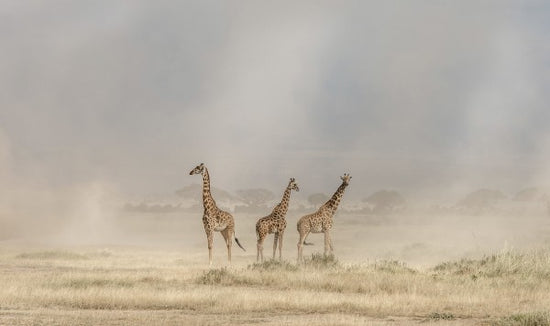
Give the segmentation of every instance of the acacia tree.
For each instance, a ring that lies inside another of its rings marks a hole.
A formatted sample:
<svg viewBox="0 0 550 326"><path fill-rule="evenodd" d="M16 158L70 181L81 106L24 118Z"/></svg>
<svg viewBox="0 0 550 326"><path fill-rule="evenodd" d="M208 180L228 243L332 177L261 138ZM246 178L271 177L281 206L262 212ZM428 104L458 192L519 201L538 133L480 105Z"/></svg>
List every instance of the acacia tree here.
<svg viewBox="0 0 550 326"><path fill-rule="evenodd" d="M502 192L498 190L488 189L479 189L469 194L458 203L458 206L467 208L482 209L489 208L499 201L505 199L506 197Z"/></svg>
<svg viewBox="0 0 550 326"><path fill-rule="evenodd" d="M531 202L538 201L545 201L546 199L546 195L541 189L534 187L530 187L532 188L527 188L520 191L514 196L513 200L518 201L528 202L531 201Z"/></svg>
<svg viewBox="0 0 550 326"><path fill-rule="evenodd" d="M275 199L274 193L269 190L265 189L255 188L257 189L247 189L237 190L236 193L241 200L249 206L254 207L265 205L269 201Z"/></svg>
<svg viewBox="0 0 550 326"><path fill-rule="evenodd" d="M183 198L191 199L198 202L202 202L202 194L203 188L202 184L194 184L189 185L175 191L176 195ZM211 190L213 196L218 200L234 200L235 198L228 192L224 190L214 187L212 187Z"/></svg>
<svg viewBox="0 0 550 326"><path fill-rule="evenodd" d="M387 212L403 206L406 202L403 196L396 191L381 190L374 193L368 197L362 200L374 206L373 210L376 212Z"/></svg>

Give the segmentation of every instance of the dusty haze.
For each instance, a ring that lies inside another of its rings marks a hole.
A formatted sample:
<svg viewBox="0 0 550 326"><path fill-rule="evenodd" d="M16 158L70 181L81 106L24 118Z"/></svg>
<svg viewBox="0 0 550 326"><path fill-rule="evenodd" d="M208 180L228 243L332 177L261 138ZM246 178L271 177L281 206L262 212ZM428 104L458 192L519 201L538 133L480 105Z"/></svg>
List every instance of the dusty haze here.
<svg viewBox="0 0 550 326"><path fill-rule="evenodd" d="M383 188L397 190L407 198L408 208L385 217L359 213L341 214L341 224L335 224L337 254L350 257L414 259L417 252L438 257L446 252L458 255L511 246L548 245L548 215L544 199L522 207L507 201L504 209L462 213L451 209L462 197L479 188L498 189L511 199L523 188L550 188L550 94L550 5L542 1L464 1L456 2L422 1L407 3L390 1L302 2L259 3L255 2L89 1L0 1L0 90L0 238L4 241L32 241L78 243L172 244L183 250L206 251L199 210L166 214L129 214L121 208L130 201L173 196L175 190L201 181L187 173L201 161L211 170L213 186L232 192L249 188L267 188L279 198L289 177L296 177L302 191L292 199L305 201L310 193L332 194L344 172L354 176L341 205L348 206ZM253 224L270 210L249 214L234 214L250 255L254 248ZM295 222L303 212L290 212L286 256L295 255ZM322 240L313 239L320 251ZM447 208L434 213L433 206Z"/></svg>

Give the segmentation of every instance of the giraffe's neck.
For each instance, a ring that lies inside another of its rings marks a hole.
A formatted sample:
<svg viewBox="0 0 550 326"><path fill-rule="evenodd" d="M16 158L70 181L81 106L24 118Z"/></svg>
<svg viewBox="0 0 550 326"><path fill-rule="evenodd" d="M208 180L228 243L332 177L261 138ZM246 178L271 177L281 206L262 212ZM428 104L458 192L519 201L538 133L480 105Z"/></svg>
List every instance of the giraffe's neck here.
<svg viewBox="0 0 550 326"><path fill-rule="evenodd" d="M331 210L333 214L334 213L338 207L339 204L344 192L347 185L344 181L336 191L333 195L323 206L326 209Z"/></svg>
<svg viewBox="0 0 550 326"><path fill-rule="evenodd" d="M289 200L290 198L291 188L289 185L285 190L283 197L280 203L274 208L273 212L277 212L281 214L284 216L288 210Z"/></svg>
<svg viewBox="0 0 550 326"><path fill-rule="evenodd" d="M217 207L215 202L211 194L210 185L210 179L208 171L206 167L204 167L204 171L202 175L203 177L203 204L205 212L211 212Z"/></svg>

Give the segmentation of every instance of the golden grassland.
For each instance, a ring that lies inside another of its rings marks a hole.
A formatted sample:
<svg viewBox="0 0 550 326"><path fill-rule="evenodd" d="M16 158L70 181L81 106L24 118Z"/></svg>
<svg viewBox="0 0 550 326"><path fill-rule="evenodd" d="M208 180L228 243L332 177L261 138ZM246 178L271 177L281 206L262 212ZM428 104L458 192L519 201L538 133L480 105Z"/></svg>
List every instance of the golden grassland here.
<svg viewBox="0 0 550 326"><path fill-rule="evenodd" d="M15 325L85 325L89 324L116 325L156 324L193 325L235 324L248 325L404 325L416 323L446 325L550 325L550 250L505 251L478 259L466 259L444 262L428 268L416 269L398 261L346 264L332 257L312 254L302 266L291 262L266 261L260 264L251 264L252 255L236 257L232 267L209 268L204 263L204 253L183 255L176 251L151 250L134 247L116 247L105 249L76 247L50 250L9 247L0 247L0 324Z"/></svg>

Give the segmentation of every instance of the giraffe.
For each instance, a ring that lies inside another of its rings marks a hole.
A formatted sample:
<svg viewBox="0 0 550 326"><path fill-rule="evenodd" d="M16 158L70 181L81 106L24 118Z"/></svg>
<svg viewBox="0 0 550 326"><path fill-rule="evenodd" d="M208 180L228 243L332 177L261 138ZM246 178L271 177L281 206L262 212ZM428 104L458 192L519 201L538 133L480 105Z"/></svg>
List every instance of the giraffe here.
<svg viewBox="0 0 550 326"><path fill-rule="evenodd" d="M299 188L294 178L291 178L283 194L281 202L277 204L271 213L267 216L260 218L256 224L257 244L257 261L264 261L263 252L263 243L268 234L274 233L273 259L275 259L277 244L279 245L279 260L282 260L282 250L283 236L286 225L286 221L285 216L288 210L288 208L291 190L299 191Z"/></svg>
<svg viewBox="0 0 550 326"><path fill-rule="evenodd" d="M231 264L231 254L232 240L234 239L239 247L245 251L246 251L235 236L235 226L233 216L229 213L218 208L210 192L210 179L208 171L204 163L202 163L190 171L190 175L201 174L203 178L203 204L204 208L203 219L203 223L207 238L209 254L209 265L212 266L212 257L213 235L214 231L220 232L224 238L227 246L229 264Z"/></svg>
<svg viewBox="0 0 550 326"><path fill-rule="evenodd" d="M297 223L297 229L299 233L299 241L297 245L298 249L298 262L303 261L303 245L306 244L305 241L310 232L315 233L324 233L324 253L326 256L328 252L332 253L333 249L332 241L329 234L333 224L333 217L336 211L345 190L348 185L351 178L350 174L344 174L340 179L343 181L331 198L315 212L301 217Z"/></svg>

